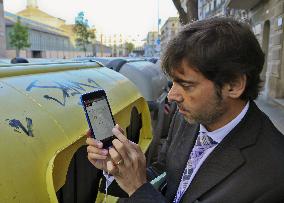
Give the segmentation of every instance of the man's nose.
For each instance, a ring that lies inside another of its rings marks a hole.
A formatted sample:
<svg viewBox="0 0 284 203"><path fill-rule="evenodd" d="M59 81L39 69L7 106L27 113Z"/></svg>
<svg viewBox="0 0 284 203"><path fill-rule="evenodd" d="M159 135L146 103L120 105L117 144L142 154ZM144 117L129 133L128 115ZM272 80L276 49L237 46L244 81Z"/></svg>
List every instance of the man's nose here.
<svg viewBox="0 0 284 203"><path fill-rule="evenodd" d="M175 102L173 101L178 102L182 102L182 96L178 90L178 89L174 83L173 85L168 93L168 101L171 102Z"/></svg>

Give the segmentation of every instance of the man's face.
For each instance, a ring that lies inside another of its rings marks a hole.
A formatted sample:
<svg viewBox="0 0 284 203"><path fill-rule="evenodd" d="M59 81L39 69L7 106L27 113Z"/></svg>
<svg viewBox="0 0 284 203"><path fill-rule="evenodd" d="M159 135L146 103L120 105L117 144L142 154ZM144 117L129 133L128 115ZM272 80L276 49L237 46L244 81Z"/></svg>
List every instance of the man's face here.
<svg viewBox="0 0 284 203"><path fill-rule="evenodd" d="M172 71L173 81L173 85L171 89L168 94L169 101L174 101L178 104L179 111L185 118L189 123L199 123L205 125L209 125L219 121L218 120L227 110L227 105L222 95L218 97L216 88L213 82L207 79L199 72L195 69L192 68L183 60L180 67Z"/></svg>

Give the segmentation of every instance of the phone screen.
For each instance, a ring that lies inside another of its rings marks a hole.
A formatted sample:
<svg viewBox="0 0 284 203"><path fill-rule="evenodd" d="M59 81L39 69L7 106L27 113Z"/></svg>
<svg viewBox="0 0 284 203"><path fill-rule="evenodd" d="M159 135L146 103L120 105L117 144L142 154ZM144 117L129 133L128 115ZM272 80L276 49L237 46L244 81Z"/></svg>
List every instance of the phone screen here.
<svg viewBox="0 0 284 203"><path fill-rule="evenodd" d="M88 117L89 117L90 124L93 130L94 135L96 139L101 140L112 136L112 129L114 126L114 124L111 113L109 109L107 101L105 97L101 97L99 98L91 99L84 101Z"/></svg>

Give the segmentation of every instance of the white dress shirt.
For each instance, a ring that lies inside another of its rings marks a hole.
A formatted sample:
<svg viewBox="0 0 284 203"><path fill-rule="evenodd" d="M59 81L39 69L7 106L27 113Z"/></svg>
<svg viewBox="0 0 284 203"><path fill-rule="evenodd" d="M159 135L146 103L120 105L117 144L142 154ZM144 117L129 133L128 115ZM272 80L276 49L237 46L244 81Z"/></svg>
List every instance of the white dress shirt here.
<svg viewBox="0 0 284 203"><path fill-rule="evenodd" d="M207 131L207 130L201 123L199 132L204 132L216 142L218 143L218 144L211 148L207 149L204 153L203 157L201 158L193 171L189 181L189 186L192 181L194 177L203 163L210 154L225 137L243 118L247 112L247 111L249 107L249 101L243 109L240 114L227 124L224 126L211 132Z"/></svg>

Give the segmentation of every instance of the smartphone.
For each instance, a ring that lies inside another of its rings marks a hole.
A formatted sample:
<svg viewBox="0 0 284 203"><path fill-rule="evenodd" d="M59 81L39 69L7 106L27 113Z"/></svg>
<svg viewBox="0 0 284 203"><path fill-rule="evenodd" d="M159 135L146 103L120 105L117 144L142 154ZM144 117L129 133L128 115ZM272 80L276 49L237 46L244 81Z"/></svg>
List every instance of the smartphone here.
<svg viewBox="0 0 284 203"><path fill-rule="evenodd" d="M108 149L111 145L112 147L112 142L115 137L112 133L112 130L115 124L109 103L106 94L104 90L100 89L93 92L87 93L81 95L81 102L83 106L88 124L94 138L101 141L103 144L103 148Z"/></svg>

